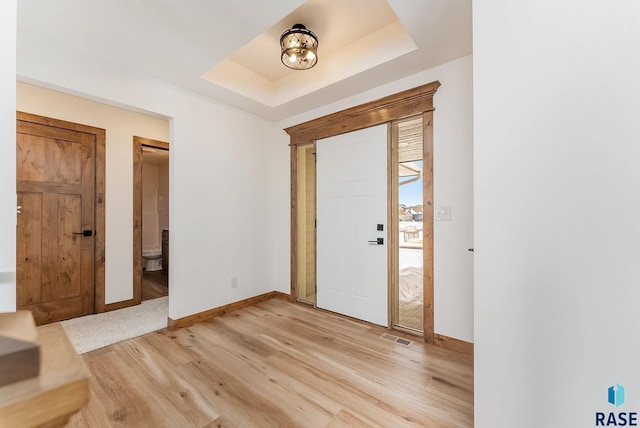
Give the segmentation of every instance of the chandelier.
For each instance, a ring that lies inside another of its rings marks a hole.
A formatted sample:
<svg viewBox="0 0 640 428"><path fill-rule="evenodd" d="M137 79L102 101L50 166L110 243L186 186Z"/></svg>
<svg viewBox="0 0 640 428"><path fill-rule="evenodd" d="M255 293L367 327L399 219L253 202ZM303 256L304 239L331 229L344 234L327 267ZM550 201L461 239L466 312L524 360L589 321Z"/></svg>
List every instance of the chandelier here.
<svg viewBox="0 0 640 428"><path fill-rule="evenodd" d="M316 65L318 58L317 59L318 38L314 33L301 24L295 24L292 28L283 32L280 39L281 53L281 60L283 64L289 68L297 70L304 70L309 69Z"/></svg>

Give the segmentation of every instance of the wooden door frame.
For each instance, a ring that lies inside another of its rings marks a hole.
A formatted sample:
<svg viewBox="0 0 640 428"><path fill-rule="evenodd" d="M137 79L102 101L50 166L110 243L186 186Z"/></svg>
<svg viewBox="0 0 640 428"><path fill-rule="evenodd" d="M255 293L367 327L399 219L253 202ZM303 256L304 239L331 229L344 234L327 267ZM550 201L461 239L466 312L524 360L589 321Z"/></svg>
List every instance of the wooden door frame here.
<svg viewBox="0 0 640 428"><path fill-rule="evenodd" d="M298 165L296 145L313 143L318 140L416 115L423 114L423 148L424 152L423 167L423 204L430 209L423 209L423 255L424 259L423 292L424 298L423 305L424 315L423 319L424 341L428 343L435 343L434 324L433 239L433 96L441 84L439 80L386 97L284 129L290 137L291 155L291 299L297 302L297 274L298 266L297 253L298 249L297 196ZM389 275L393 275L393 269L389 269ZM389 156L389 163L395 157ZM390 165L389 172L394 171ZM389 221L395 218L390 216Z"/></svg>
<svg viewBox="0 0 640 428"><path fill-rule="evenodd" d="M169 143L142 137L134 136L133 139L133 257L133 297L132 301L126 301L123 307L140 304L142 300L142 280L143 270L141 257L137 257L142 253L142 150L143 146L160 149L169 150Z"/></svg>
<svg viewBox="0 0 640 428"><path fill-rule="evenodd" d="M93 135L95 139L95 209L94 213L95 221L94 264L94 313L105 312L105 229L105 209L106 205L105 190L105 183L106 163L105 159L106 139L106 133L105 129L75 123L46 117L24 112L16 111L16 120L23 121L56 128L66 129Z"/></svg>
<svg viewBox="0 0 640 428"><path fill-rule="evenodd" d="M315 160L315 143L309 144L299 144L295 146L292 146L296 153L296 174L302 173L299 178L306 179L309 174L309 170L306 168L300 168L300 162L298 158L299 153L297 153L297 149L307 149L311 148L313 150L314 162ZM307 304L316 308L317 308L316 295L315 291L313 301L306 300L306 298L297 300L299 294L297 291L296 294L295 299L300 303ZM317 189L315 185L316 176L315 167L313 173L314 188L313 203L317 211L317 202L316 193ZM313 240L313 250L314 258L317 250L317 231L314 227ZM313 260L314 270L314 276L313 280L315 285L317 280L316 261L315 259ZM298 236L296 232L296 247L298 250L302 250ZM300 190L301 186L296 186L296 191ZM305 188L305 197L309 196ZM299 199L296 193L296 205ZM296 254L296 260L298 260L299 254ZM296 284L300 285L297 278L296 279ZM306 163L306 154L304 160ZM300 225L299 221L296 225ZM296 274L299 273L296 269Z"/></svg>

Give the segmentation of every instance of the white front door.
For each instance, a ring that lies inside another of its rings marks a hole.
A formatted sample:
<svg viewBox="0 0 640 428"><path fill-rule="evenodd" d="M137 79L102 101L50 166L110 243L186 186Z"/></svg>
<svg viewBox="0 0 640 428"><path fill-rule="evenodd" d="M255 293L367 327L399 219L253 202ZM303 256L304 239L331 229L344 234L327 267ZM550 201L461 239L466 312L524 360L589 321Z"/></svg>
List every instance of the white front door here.
<svg viewBox="0 0 640 428"><path fill-rule="evenodd" d="M317 306L335 312L387 327L388 309L387 242L387 125L385 124L317 141ZM378 238L384 239L382 244L377 243ZM378 231L378 225L382 227L382 231Z"/></svg>

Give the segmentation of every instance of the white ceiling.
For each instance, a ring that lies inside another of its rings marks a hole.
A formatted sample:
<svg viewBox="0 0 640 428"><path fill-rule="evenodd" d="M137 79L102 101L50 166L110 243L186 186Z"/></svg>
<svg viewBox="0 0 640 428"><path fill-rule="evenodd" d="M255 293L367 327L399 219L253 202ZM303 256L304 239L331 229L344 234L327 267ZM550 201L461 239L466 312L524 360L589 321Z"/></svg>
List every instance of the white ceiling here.
<svg viewBox="0 0 640 428"><path fill-rule="evenodd" d="M471 29L471 0L228 0L19 0L18 5L18 70L21 54L45 50L58 53L60 58L104 64L168 82L275 121L307 111L472 53ZM302 71L289 70L280 63L279 35L299 21L319 37L318 64L313 69Z"/></svg>

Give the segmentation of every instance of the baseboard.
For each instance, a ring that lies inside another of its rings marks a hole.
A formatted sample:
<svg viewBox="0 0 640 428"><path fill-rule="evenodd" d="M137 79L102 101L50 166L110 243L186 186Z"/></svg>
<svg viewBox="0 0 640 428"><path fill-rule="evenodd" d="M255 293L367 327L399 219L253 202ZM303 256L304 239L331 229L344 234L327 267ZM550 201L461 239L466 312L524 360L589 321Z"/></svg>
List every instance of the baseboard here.
<svg viewBox="0 0 640 428"><path fill-rule="evenodd" d="M230 312L260 303L270 299L276 298L291 301L291 295L277 291L273 291L239 301L174 320L168 317L168 329L171 330L188 327L193 325ZM434 334L434 345L466 355L474 356L474 344L472 343L438 334ZM107 306L123 304L134 301L130 301L120 302L108 305Z"/></svg>
<svg viewBox="0 0 640 428"><path fill-rule="evenodd" d="M121 309L133 306L135 305L135 303L134 299L129 299L131 300L128 300L106 304L104 308L105 308L104 312L107 312Z"/></svg>
<svg viewBox="0 0 640 428"><path fill-rule="evenodd" d="M185 317L174 320L168 317L168 329L173 330L180 328L188 327L193 325L230 312L250 306L254 305L273 298L280 298L290 300L289 295L276 291L273 291L222 306L198 313Z"/></svg>
<svg viewBox="0 0 640 428"><path fill-rule="evenodd" d="M292 301L292 296L289 294L277 291L274 291L274 298L283 299L288 301Z"/></svg>
<svg viewBox="0 0 640 428"><path fill-rule="evenodd" d="M467 355L472 356L474 355L474 345L473 343L445 336L438 334L434 334L434 344L440 347Z"/></svg>

